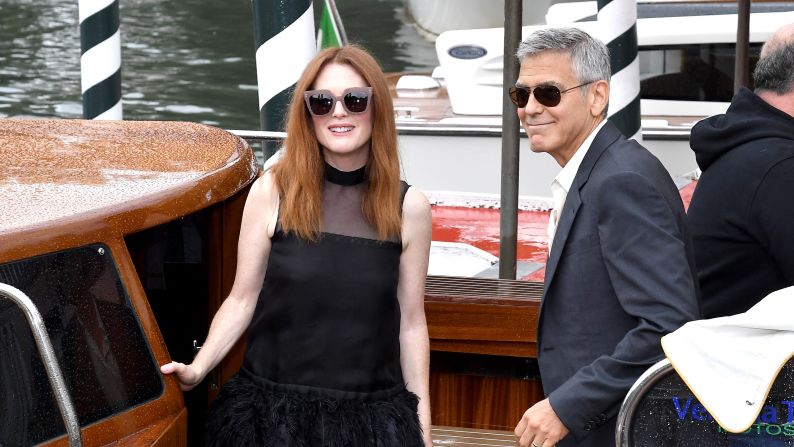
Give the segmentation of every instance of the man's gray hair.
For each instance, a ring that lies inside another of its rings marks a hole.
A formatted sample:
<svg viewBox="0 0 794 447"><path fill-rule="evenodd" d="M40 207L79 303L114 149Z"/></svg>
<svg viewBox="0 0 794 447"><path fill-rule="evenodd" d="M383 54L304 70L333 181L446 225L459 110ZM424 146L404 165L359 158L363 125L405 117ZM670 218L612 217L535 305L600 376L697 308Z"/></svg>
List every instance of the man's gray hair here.
<svg viewBox="0 0 794 447"><path fill-rule="evenodd" d="M609 52L606 46L600 41L592 37L588 33L576 28L548 28L535 31L520 43L516 55L520 63L527 57L535 56L548 51L566 53L570 55L572 72L580 84L598 80L610 81L611 73Z"/></svg>
<svg viewBox="0 0 794 447"><path fill-rule="evenodd" d="M587 33L577 28L548 28L535 31L520 43L516 55L521 64L528 57L535 56L545 52L557 52L569 54L572 73L580 85L599 80L610 81L611 75L610 59L608 48L600 41L594 38ZM608 103L601 114L603 118L607 118ZM580 87L582 97L586 96L587 90Z"/></svg>
<svg viewBox="0 0 794 447"><path fill-rule="evenodd" d="M757 63L753 73L753 78L756 90L767 90L779 95L783 95L794 91L794 39L789 39L788 41L779 43L773 47L760 58Z"/></svg>

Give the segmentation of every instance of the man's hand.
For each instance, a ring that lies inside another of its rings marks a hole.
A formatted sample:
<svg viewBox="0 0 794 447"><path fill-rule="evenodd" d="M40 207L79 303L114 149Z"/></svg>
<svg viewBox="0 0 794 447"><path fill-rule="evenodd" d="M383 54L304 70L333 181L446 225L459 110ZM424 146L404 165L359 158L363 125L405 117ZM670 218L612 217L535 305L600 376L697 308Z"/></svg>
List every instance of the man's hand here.
<svg viewBox="0 0 794 447"><path fill-rule="evenodd" d="M515 429L514 433L517 439L517 445L521 447L553 447L569 433L569 429L563 424L550 404L548 399L544 399L534 405L525 412Z"/></svg>

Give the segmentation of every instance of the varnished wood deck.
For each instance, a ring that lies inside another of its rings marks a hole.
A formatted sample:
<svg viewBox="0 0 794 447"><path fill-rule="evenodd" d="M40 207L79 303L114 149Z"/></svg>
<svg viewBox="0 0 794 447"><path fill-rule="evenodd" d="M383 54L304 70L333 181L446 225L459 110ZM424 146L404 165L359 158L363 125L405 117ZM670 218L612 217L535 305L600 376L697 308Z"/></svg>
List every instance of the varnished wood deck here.
<svg viewBox="0 0 794 447"><path fill-rule="evenodd" d="M501 431L470 429L463 429L456 427L433 426L432 430L433 446L465 447L513 447L516 445L513 433L508 431Z"/></svg>

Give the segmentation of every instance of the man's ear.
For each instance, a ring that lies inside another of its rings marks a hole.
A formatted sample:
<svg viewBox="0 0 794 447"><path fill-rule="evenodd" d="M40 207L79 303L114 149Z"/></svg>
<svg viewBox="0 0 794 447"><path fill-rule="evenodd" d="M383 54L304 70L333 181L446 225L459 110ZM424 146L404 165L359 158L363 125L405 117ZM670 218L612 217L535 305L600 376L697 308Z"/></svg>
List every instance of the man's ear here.
<svg viewBox="0 0 794 447"><path fill-rule="evenodd" d="M590 89L589 97L590 99L590 113L595 117L601 116L608 104L609 98L610 87L609 83L603 80L595 81Z"/></svg>

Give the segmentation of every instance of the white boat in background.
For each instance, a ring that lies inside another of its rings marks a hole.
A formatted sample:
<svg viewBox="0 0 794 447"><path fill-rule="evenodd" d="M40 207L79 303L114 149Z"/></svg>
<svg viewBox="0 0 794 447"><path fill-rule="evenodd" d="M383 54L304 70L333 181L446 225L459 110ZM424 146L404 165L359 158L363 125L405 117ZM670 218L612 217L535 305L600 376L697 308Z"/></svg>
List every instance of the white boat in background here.
<svg viewBox="0 0 794 447"><path fill-rule="evenodd" d="M501 132L503 44L503 28L448 30L437 37L436 46L440 66L429 76L393 75L395 108L405 175L408 181L426 190L439 191L462 191L498 195L501 183ZM661 160L673 177L691 175L697 168L688 140L691 126L705 116L724 112L732 96L737 21L736 4L705 2L652 3L639 3L637 27L640 63L642 130L644 145ZM753 3L750 21L750 68L754 66L762 43L780 26L794 21L794 1ZM526 140L521 141L519 195L548 196L550 183L560 168L550 157L528 151ZM540 27L567 25L578 27L596 36L602 34L595 19L596 5L594 1L551 5L547 14L547 24L522 27L524 37Z"/></svg>
<svg viewBox="0 0 794 447"><path fill-rule="evenodd" d="M500 27L504 22L504 2L500 1L476 0L404 0L405 9L417 28L424 37L432 41L439 35L445 31L457 29L470 29ZM561 0L522 0L522 24L540 24L545 23L545 12L551 5Z"/></svg>

